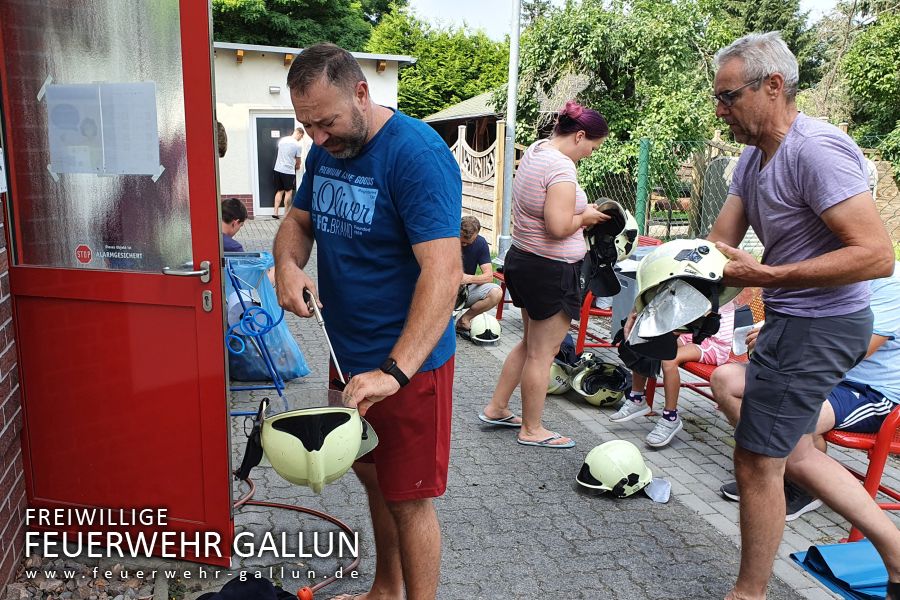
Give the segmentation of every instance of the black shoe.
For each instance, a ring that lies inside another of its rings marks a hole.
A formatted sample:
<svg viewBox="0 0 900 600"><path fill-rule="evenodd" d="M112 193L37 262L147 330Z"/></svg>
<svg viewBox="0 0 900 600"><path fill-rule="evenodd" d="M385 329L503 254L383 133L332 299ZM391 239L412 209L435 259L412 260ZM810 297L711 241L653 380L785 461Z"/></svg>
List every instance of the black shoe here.
<svg viewBox="0 0 900 600"><path fill-rule="evenodd" d="M278 215L272 215L272 218L275 219L280 219L280 216Z"/></svg>
<svg viewBox="0 0 900 600"><path fill-rule="evenodd" d="M722 485L720 488L720 492L724 498L733 501L738 502L740 499L737 483L736 481L732 481Z"/></svg>
<svg viewBox="0 0 900 600"><path fill-rule="evenodd" d="M900 600L900 583L896 582L892 582L888 581L886 600Z"/></svg>
<svg viewBox="0 0 900 600"><path fill-rule="evenodd" d="M794 520L806 513L818 509L822 504L821 500L813 497L807 493L804 489L789 481L785 480L786 521L789 522Z"/></svg>

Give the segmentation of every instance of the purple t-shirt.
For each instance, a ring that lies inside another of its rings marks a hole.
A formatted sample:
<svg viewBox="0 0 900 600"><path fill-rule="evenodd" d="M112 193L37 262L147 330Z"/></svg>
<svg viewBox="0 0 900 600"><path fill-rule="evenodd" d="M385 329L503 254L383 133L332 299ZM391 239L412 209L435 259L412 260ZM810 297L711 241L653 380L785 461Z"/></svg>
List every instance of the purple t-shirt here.
<svg viewBox="0 0 900 600"><path fill-rule="evenodd" d="M748 146L741 155L728 192L742 198L746 218L765 248L762 263L774 266L795 263L822 255L844 246L819 217L825 210L853 196L868 190L866 163L861 151L849 136L830 124L798 114L781 145L765 166L760 170L762 152L756 147ZM864 309L869 305L869 287L867 281L848 285L816 288L768 288L763 292L766 306L778 312L795 316L814 317L845 315Z"/></svg>

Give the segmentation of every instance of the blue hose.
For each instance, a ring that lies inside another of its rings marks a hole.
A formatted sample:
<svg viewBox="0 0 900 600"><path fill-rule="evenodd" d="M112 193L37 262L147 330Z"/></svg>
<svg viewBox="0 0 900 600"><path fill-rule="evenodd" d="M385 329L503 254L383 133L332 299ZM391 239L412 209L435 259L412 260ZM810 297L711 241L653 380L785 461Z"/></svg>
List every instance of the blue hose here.
<svg viewBox="0 0 900 600"><path fill-rule="evenodd" d="M273 318L271 314L263 308L259 306L253 306L245 310L239 322L230 327L225 337L226 346L231 353L238 355L243 353L246 348L246 344L242 338L234 333L237 332L247 336L257 338L266 334L283 321L285 313L283 308L278 320L273 322ZM239 344L239 348L235 349L232 345L233 340ZM262 322L258 319L262 316Z"/></svg>

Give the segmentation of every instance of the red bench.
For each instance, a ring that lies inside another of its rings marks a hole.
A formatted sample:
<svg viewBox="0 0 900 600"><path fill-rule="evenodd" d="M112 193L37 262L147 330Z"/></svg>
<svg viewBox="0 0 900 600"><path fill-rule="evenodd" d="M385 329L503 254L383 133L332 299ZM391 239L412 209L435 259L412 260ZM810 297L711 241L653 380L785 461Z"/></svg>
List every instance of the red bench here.
<svg viewBox="0 0 900 600"><path fill-rule="evenodd" d="M879 507L885 510L900 510L900 491L884 486L881 482L887 459L890 454L900 454L900 407L895 407L885 419L877 433L859 433L836 430L831 430L825 434L825 440L829 443L848 448L864 450L867 454L869 465L864 475L853 469L846 467L853 475L863 483L865 489L874 500L879 491L890 498L893 502L878 502ZM852 542L862 540L863 534L855 528L851 528L847 541Z"/></svg>
<svg viewBox="0 0 900 600"><path fill-rule="evenodd" d="M680 368L704 380L703 382L681 382L681 387L690 389L707 398L714 401L713 395L706 390L711 386L709 382L716 366L697 362L684 363ZM748 288L735 301L740 304L747 302L751 308L754 323L764 320L764 308L760 289ZM646 400L652 411L656 388L661 385L662 381L652 378L647 381L646 394ZM746 363L748 359L747 354L737 355L730 353L728 360L723 364L738 363ZM741 302L741 298L746 298L750 296L750 300Z"/></svg>
<svg viewBox="0 0 900 600"><path fill-rule="evenodd" d="M712 365L696 362L689 362L682 365L680 368L704 380L703 382L688 382L682 381L680 387L689 389L711 400L714 400L713 395L706 390L711 386L709 382L713 372L717 367ZM648 379L646 390L646 400L651 409L652 409L656 388L662 385L662 381L654 378ZM738 356L730 353L728 360L723 364L736 363L746 363L748 359L746 354Z"/></svg>
<svg viewBox="0 0 900 600"><path fill-rule="evenodd" d="M505 278L502 272L498 272L494 269L493 276L499 283L502 295L502 301L498 304L495 317L499 322L502 318L504 305L513 301L507 298Z"/></svg>

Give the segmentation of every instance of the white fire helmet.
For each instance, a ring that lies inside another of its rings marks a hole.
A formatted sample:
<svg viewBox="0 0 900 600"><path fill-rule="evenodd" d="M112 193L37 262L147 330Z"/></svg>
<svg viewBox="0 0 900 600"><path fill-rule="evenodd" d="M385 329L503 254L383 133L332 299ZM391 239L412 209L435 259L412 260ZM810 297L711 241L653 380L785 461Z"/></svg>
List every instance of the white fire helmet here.
<svg viewBox="0 0 900 600"><path fill-rule="evenodd" d="M588 453L576 479L577 483L587 488L611 492L616 498L625 498L641 490L649 484L652 478L652 473L645 463L639 449L633 444L625 440L613 440L597 446Z"/></svg>
<svg viewBox="0 0 900 600"><path fill-rule="evenodd" d="M585 398L588 403L598 407L616 404L623 396L626 390L631 384L630 374L622 367L614 364L598 362L593 362L578 370L572 377L571 386L574 391Z"/></svg>
<svg viewBox="0 0 900 600"><path fill-rule="evenodd" d="M501 326L495 317L486 313L482 313L474 317L471 321L469 334L472 341L478 343L486 344L498 342L501 334Z"/></svg>
<svg viewBox="0 0 900 600"><path fill-rule="evenodd" d="M558 360L554 360L551 366L547 394L553 394L560 395L565 393L571 389L570 382L570 372L568 366Z"/></svg>
<svg viewBox="0 0 900 600"><path fill-rule="evenodd" d="M276 472L289 482L310 487L315 492L320 492L325 484L335 481L347 472L357 458L370 451L377 445L377 437L374 431L360 416L356 409L339 406L327 406L314 408L289 409L263 418L261 430L261 445L266 457ZM340 392L328 392L333 395ZM264 406L262 414L267 410Z"/></svg>

